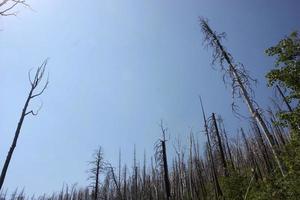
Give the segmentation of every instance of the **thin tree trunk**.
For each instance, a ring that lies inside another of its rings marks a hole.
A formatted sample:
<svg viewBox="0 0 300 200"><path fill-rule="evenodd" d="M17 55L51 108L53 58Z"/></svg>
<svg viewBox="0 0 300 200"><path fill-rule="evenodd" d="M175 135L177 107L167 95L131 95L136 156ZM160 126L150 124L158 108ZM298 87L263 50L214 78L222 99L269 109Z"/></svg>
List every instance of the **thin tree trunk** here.
<svg viewBox="0 0 300 200"><path fill-rule="evenodd" d="M9 150L5 161L1 172L0 181L0 191L1 191L6 175L12 156L14 151L16 147L19 136L25 117L29 114L34 115L34 116L38 114L38 110L36 113L32 110L28 112L27 111L28 106L31 100L41 95L47 87L48 85L48 79L43 87L40 92L34 94L34 93L36 89L39 85L43 78L44 72L45 72L45 68L47 64L47 60L45 60L40 67L38 67L34 77L34 80L31 80L31 77L29 72L28 76L31 86L31 88L28 95L21 113L21 116L18 123L15 133L14 138Z"/></svg>
<svg viewBox="0 0 300 200"><path fill-rule="evenodd" d="M225 176L227 177L229 176L228 171L227 165L225 157L225 153L224 152L222 143L219 131L216 120L215 115L216 114L212 113L212 117L213 123L215 130L218 142L219 149L220 153L221 161L222 163Z"/></svg>
<svg viewBox="0 0 300 200"><path fill-rule="evenodd" d="M227 134L225 130L225 128L223 132L224 132L224 133L226 145L229 157L230 163L231 161L232 169L235 170L235 167L234 162L232 156L231 150L229 144Z"/></svg>
<svg viewBox="0 0 300 200"><path fill-rule="evenodd" d="M170 184L168 172L167 155L166 151L166 147L165 140L162 140L161 142L163 154L163 159L164 175L164 180L165 184L166 192L167 199L170 199L171 195L170 188Z"/></svg>
<svg viewBox="0 0 300 200"><path fill-rule="evenodd" d="M98 199L99 187L99 178L100 164L100 159L97 160L96 172L95 183L95 187L94 185L95 189L94 200L97 200Z"/></svg>
<svg viewBox="0 0 300 200"><path fill-rule="evenodd" d="M21 116L18 123L15 133L14 138L8 153L4 164L2 170L0 180L0 191L3 185L8 168L14 151L16 147L18 139L21 129L23 122L25 118L28 106L33 92L34 87L33 89L32 87L27 98L21 114Z"/></svg>
<svg viewBox="0 0 300 200"><path fill-rule="evenodd" d="M204 126L207 139L207 142L208 156L211 163L212 170L215 187L214 187L216 191L217 197L217 198L226 199L223 197L223 193L222 191L219 183L217 174L213 158L211 144L208 129L208 127L204 110L202 102L201 97L199 97L202 111L204 123Z"/></svg>

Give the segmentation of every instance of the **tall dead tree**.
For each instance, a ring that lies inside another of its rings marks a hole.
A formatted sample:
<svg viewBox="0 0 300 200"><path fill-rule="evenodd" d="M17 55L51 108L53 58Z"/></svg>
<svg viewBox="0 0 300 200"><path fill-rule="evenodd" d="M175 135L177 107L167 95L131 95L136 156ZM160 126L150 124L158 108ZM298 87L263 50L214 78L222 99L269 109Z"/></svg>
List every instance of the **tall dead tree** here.
<svg viewBox="0 0 300 200"><path fill-rule="evenodd" d="M269 131L265 122L260 112L259 111L260 109L253 97L253 91L251 87L251 80L253 81L244 67L241 63L235 63L233 58L229 52L225 48L221 43L221 39L225 37L225 33L218 34L210 28L206 19L200 18L200 24L201 28L204 35L204 42L208 46L213 48L213 63L214 65L217 61L220 65L221 69L224 73L223 79L226 83L226 78L229 78L231 82L233 98L243 98L243 99L247 106L249 111L254 119L256 120L263 132L270 147L274 157L282 176L286 176L282 166L277 154L276 149L275 142L272 135ZM237 109L235 103L233 103L233 109ZM228 67L224 66L227 62Z"/></svg>
<svg viewBox="0 0 300 200"><path fill-rule="evenodd" d="M160 127L162 132L163 137L159 141L159 142L156 146L155 158L162 168L163 170L163 175L164 179L165 187L166 198L169 200L171 197L171 189L169 176L167 159L166 144L165 133L166 135L166 130L163 126L163 122L161 121Z"/></svg>
<svg viewBox="0 0 300 200"><path fill-rule="evenodd" d="M138 198L138 170L136 158L136 145L134 145L134 154L133 173L134 173L133 180L133 190L134 192L133 191L134 198L132 199L137 200Z"/></svg>
<svg viewBox="0 0 300 200"><path fill-rule="evenodd" d="M100 147L94 152L93 156L93 160L88 163L91 165L91 169L88 170L89 174L90 174L88 179L92 181L91 184L91 185L93 189L93 200L97 200L98 198L99 193L100 177L100 173L104 171L106 166L106 164L104 161L102 148Z"/></svg>
<svg viewBox="0 0 300 200"><path fill-rule="evenodd" d="M30 83L31 87L23 108L21 114L16 130L14 136L13 141L8 152L7 156L2 169L0 179L0 190L2 188L8 168L13 154L16 147L23 123L26 116L31 115L36 116L41 108L41 105L36 111L32 110L28 111L28 107L31 101L32 100L37 97L43 94L49 83L48 78L43 82L43 80L47 63L47 59L37 68L33 81L30 73L29 71L28 76ZM40 84L43 84L43 86L39 88Z"/></svg>

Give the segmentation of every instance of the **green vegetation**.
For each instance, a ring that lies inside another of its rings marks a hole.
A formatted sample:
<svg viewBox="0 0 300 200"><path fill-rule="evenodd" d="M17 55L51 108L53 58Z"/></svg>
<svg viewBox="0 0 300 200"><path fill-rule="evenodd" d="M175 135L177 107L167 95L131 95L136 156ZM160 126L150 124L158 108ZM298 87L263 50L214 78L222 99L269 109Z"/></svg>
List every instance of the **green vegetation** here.
<svg viewBox="0 0 300 200"><path fill-rule="evenodd" d="M276 56L275 69L271 70L266 76L268 80L270 86L277 84L279 90L281 86L287 91L288 95L284 97L288 108L287 112L281 111L283 112L278 113L282 122L283 122L287 125L291 125L293 129L299 132L300 108L300 46L300 39L297 32L293 32L290 36L283 39L277 45L266 50L266 53L270 56ZM292 103L296 104L295 108L291 110L291 106L288 104Z"/></svg>

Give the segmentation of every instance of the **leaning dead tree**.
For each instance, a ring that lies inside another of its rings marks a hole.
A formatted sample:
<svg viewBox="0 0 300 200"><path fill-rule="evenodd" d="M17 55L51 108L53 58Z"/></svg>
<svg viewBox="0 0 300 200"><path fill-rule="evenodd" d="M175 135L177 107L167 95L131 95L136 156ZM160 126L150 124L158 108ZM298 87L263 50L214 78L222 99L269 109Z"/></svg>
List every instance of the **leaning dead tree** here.
<svg viewBox="0 0 300 200"><path fill-rule="evenodd" d="M31 87L28 95L23 108L15 133L14 138L8 153L4 164L1 172L0 183L0 190L2 188L8 168L14 151L16 147L23 123L26 116L31 115L36 116L41 108L41 106L35 111L31 109L32 110L28 110L28 107L31 101L32 100L37 97L43 94L49 83L48 78L44 81L44 76L47 63L47 59L37 68L33 81L30 73L30 71L28 75ZM42 87L38 87L42 84L43 85Z"/></svg>
<svg viewBox="0 0 300 200"><path fill-rule="evenodd" d="M10 15L16 16L17 12L16 13L15 8L21 5L28 7L30 6L25 2L27 1L23 0L3 0L1 1L0 2L0 16L12 16Z"/></svg>
<svg viewBox="0 0 300 200"><path fill-rule="evenodd" d="M282 175L285 176L283 168L277 154L276 149L276 144L272 135L268 129L267 125L263 119L260 109L254 99L254 93L251 86L251 81L256 81L250 77L248 73L244 67L242 63L236 63L231 55L220 42L225 37L225 33L219 34L211 29L206 19L200 18L200 24L201 28L204 35L204 41L207 47L211 47L213 50L213 59L212 64L216 64L216 61L220 65L221 71L224 72L223 80L226 82L228 78L232 87L232 91L233 99L239 98L243 99L247 106L249 111L254 119L256 120L261 129L264 134L267 141L268 142L276 162ZM235 112L237 107L233 101L232 107Z"/></svg>

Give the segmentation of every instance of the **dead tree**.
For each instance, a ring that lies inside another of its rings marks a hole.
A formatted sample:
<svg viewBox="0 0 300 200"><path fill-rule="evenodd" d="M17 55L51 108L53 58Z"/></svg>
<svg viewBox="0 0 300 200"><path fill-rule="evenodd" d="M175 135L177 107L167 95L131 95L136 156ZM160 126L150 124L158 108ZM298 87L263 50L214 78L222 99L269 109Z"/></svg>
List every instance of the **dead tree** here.
<svg viewBox="0 0 300 200"><path fill-rule="evenodd" d="M262 130L270 147L276 162L283 177L285 174L283 168L277 154L276 149L275 142L272 135L269 131L266 124L261 115L259 107L255 101L253 97L253 91L251 87L251 83L254 79L251 78L248 73L244 67L241 63L236 64L232 56L224 47L221 43L221 39L225 37L225 33L218 34L210 28L206 19L201 18L200 21L201 28L204 35L204 42L209 46L213 48L213 63L218 62L224 74L223 80L226 82L226 78L229 78L231 82L233 98L243 98L252 116L257 122ZM233 110L237 109L235 103L233 103ZM228 67L225 67L225 63L227 63Z"/></svg>
<svg viewBox="0 0 300 200"><path fill-rule="evenodd" d="M157 143L156 148L155 157L157 162L159 163L163 170L164 180L165 186L166 198L169 200L171 197L171 192L170 181L169 176L167 159L166 144L165 133L166 135L166 130L163 126L163 122L161 121L160 127L163 135L162 139L160 139L158 145Z"/></svg>
<svg viewBox="0 0 300 200"><path fill-rule="evenodd" d="M0 16L12 16L10 15L16 16L17 12L13 10L18 6L21 5L28 7L30 6L25 2L27 1L23 0L1 0L0 5Z"/></svg>
<svg viewBox="0 0 300 200"><path fill-rule="evenodd" d="M205 132L207 139L207 143L208 156L212 170L212 175L214 184L214 188L217 198L224 199L222 190L221 189L217 174L217 173L214 161L212 152L212 148L210 139L209 135L208 126L204 110L202 102L201 97L199 97L202 111L204 123Z"/></svg>
<svg viewBox="0 0 300 200"><path fill-rule="evenodd" d="M118 199L122 200L123 199L122 196L120 181L119 180L118 182L119 178L117 178L115 173L114 170L114 168L110 165L112 164L108 164L108 169L111 174L111 177L115 185L118 198Z"/></svg>
<svg viewBox="0 0 300 200"><path fill-rule="evenodd" d="M228 174L229 176L228 171L227 165L225 157L225 153L222 142L219 130L217 124L216 120L215 115L216 114L212 113L212 118L213 124L217 138L218 145L220 153L221 160L223 167L224 173L227 178Z"/></svg>
<svg viewBox="0 0 300 200"><path fill-rule="evenodd" d="M225 129L223 125L223 131L225 139L226 147L228 152L228 156L231 164L232 169L235 171L235 167L234 162L232 156L231 150L229 144L228 137Z"/></svg>
<svg viewBox="0 0 300 200"><path fill-rule="evenodd" d="M123 175L124 180L122 181L124 182L123 185L124 185L123 188L123 195L125 200L127 200L127 167L125 164L124 168Z"/></svg>
<svg viewBox="0 0 300 200"><path fill-rule="evenodd" d="M43 93L47 87L49 82L47 77L46 81L44 83L43 82L43 80L47 63L47 58L37 69L33 81L30 73L29 71L28 76L30 83L31 87L23 108L14 136L14 138L8 153L1 172L0 181L0 190L2 188L8 168L14 151L16 147L23 123L26 116L31 115L36 116L41 108L42 106L39 107L36 111L32 110L28 111L28 107L31 101L32 100L37 97L43 94ZM38 86L43 83L42 87Z"/></svg>
<svg viewBox="0 0 300 200"><path fill-rule="evenodd" d="M134 145L134 155L133 172L134 174L133 179L133 183L132 188L133 186L133 191L134 191L132 195L134 195L134 198L132 199L137 200L138 198L138 170L136 158L136 145Z"/></svg>
<svg viewBox="0 0 300 200"><path fill-rule="evenodd" d="M101 172L102 172L105 170L106 164L104 161L102 148L100 147L94 152L93 156L93 160L88 163L91 165L91 169L88 171L89 173L90 174L88 179L92 181L91 185L93 189L93 200L97 200L98 198L99 193L100 177Z"/></svg>

